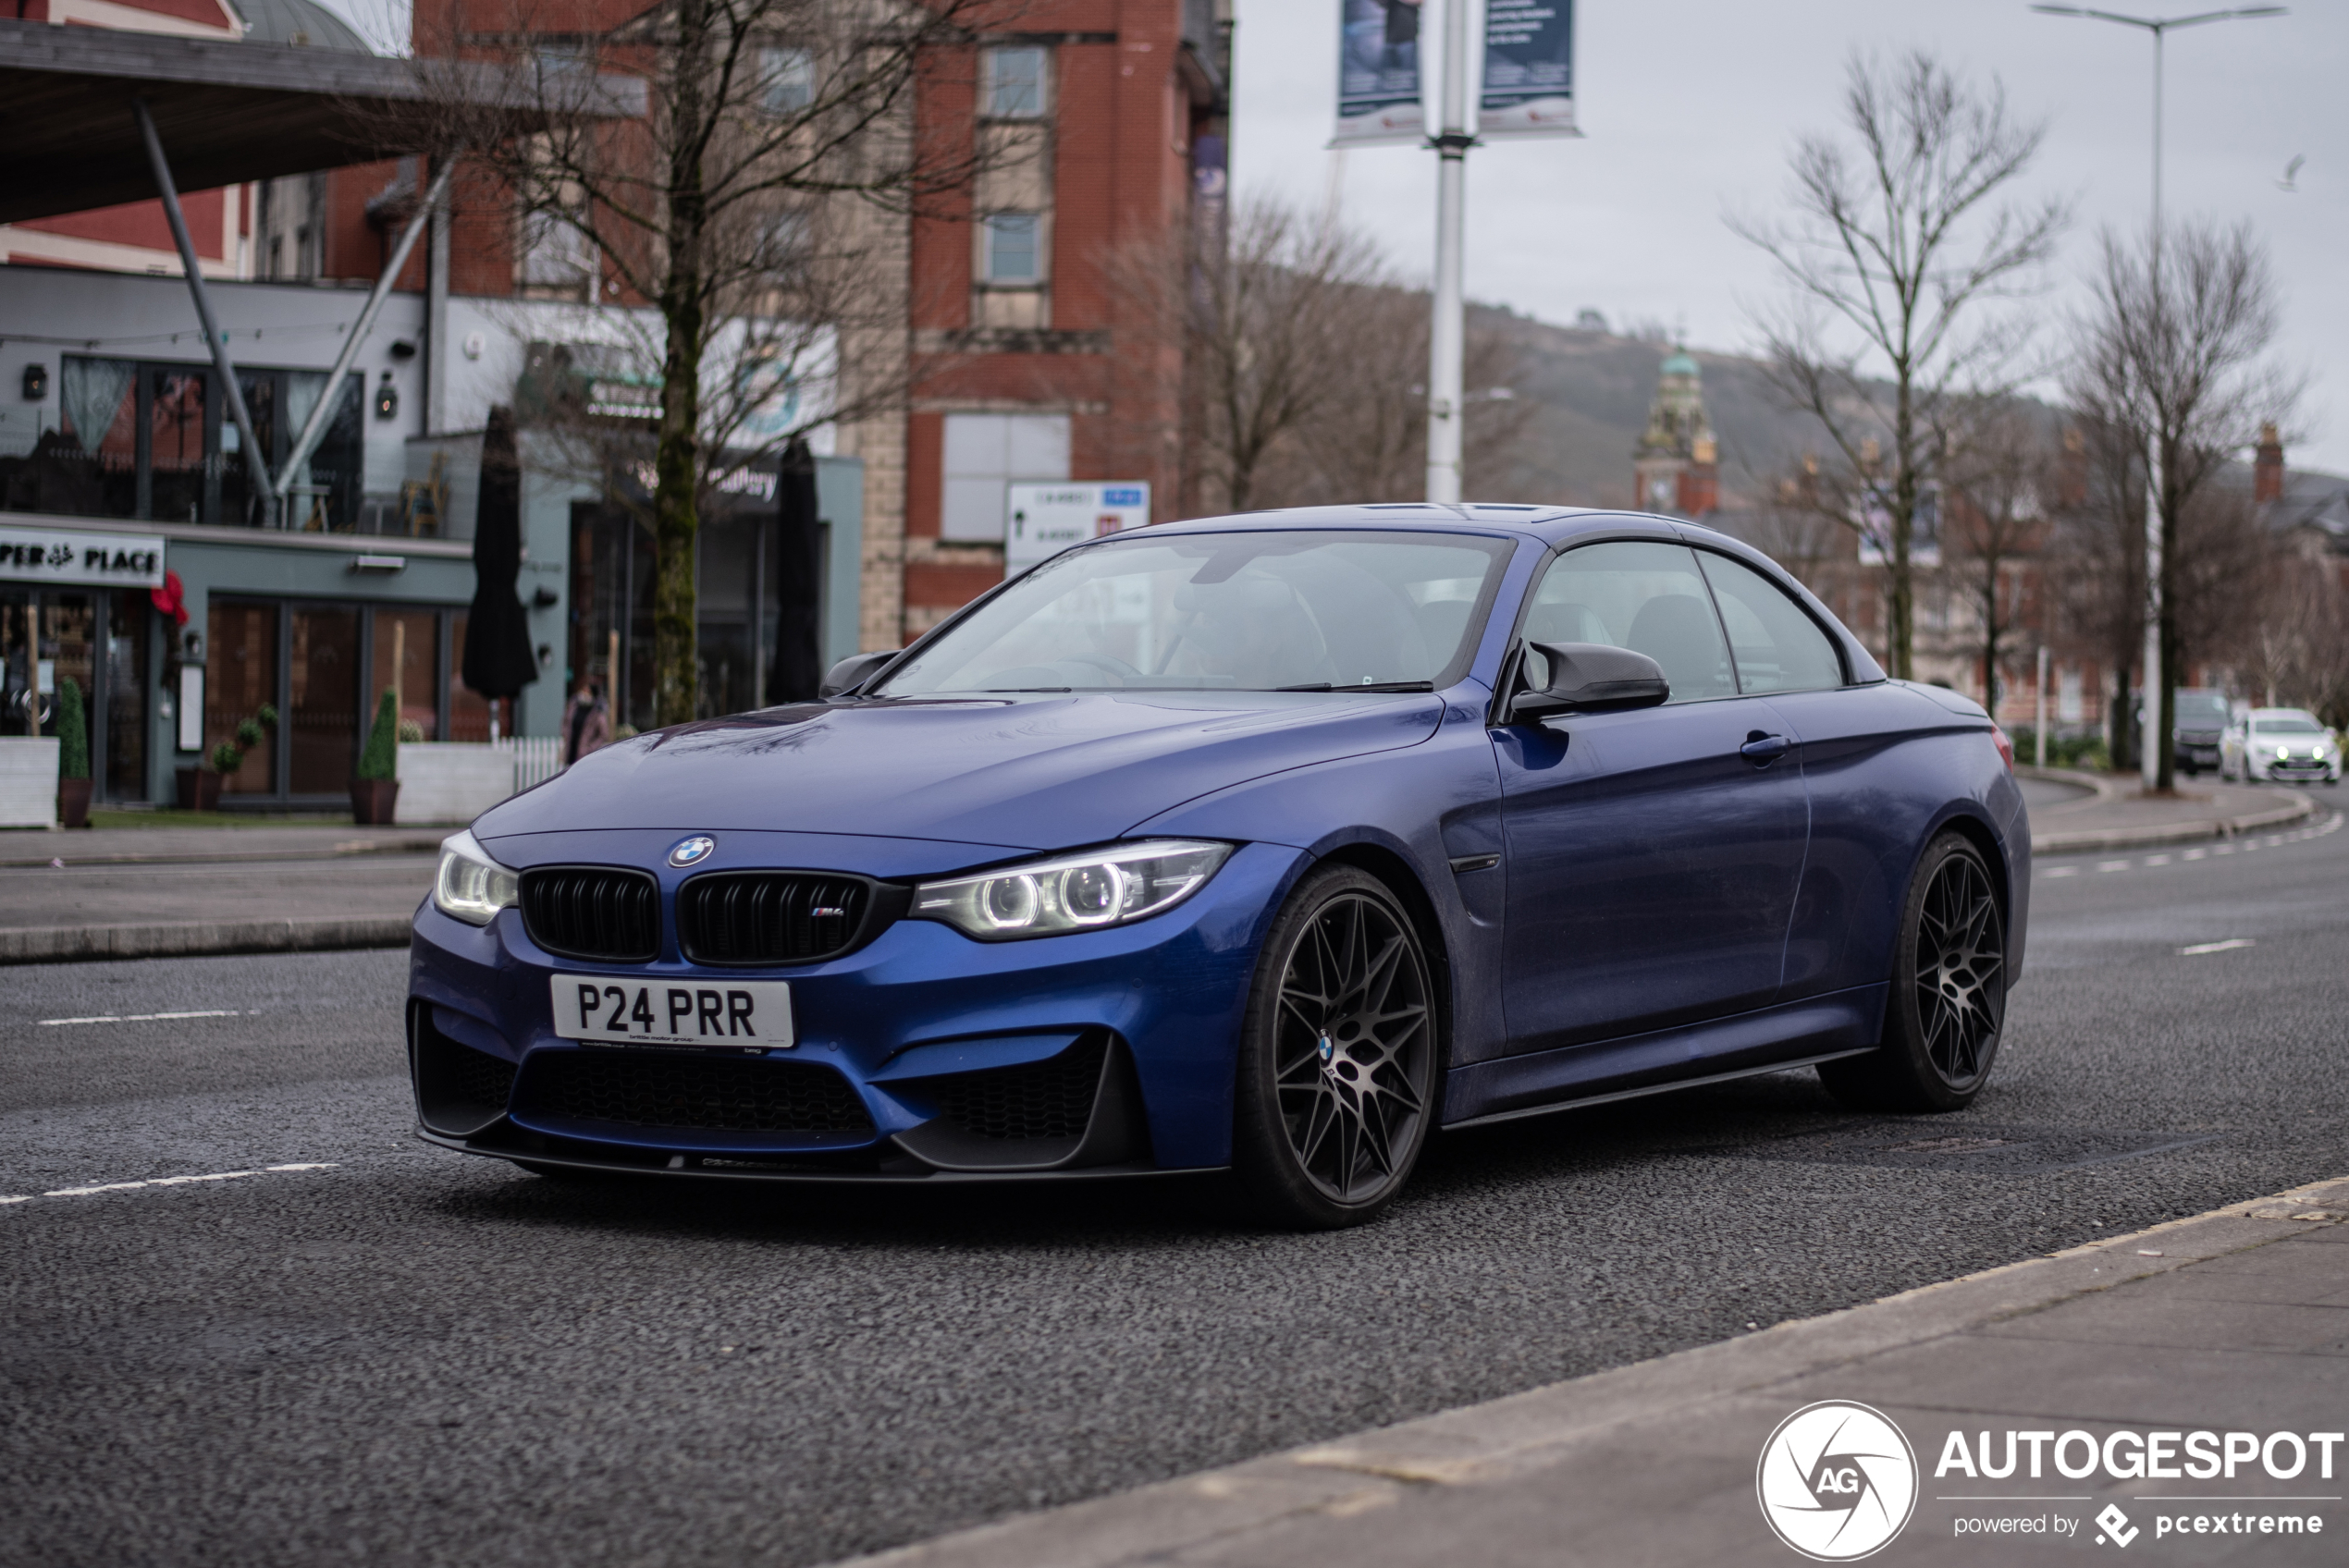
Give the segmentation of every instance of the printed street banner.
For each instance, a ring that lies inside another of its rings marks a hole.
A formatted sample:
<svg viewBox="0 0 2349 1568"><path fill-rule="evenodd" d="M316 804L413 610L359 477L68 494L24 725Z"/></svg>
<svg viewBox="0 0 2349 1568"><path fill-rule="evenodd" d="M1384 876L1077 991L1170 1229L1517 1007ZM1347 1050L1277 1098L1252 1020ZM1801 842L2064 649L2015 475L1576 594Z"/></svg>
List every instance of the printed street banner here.
<svg viewBox="0 0 2349 1568"><path fill-rule="evenodd" d="M1574 120L1572 55L1572 0L1487 0L1484 74L1478 127L1480 138L1580 136Z"/></svg>
<svg viewBox="0 0 2349 1568"><path fill-rule="evenodd" d="M1341 39L1337 116L1332 147L1391 141L1419 141L1425 134L1420 82L1420 43L1422 6L1420 0L1340 0Z"/></svg>

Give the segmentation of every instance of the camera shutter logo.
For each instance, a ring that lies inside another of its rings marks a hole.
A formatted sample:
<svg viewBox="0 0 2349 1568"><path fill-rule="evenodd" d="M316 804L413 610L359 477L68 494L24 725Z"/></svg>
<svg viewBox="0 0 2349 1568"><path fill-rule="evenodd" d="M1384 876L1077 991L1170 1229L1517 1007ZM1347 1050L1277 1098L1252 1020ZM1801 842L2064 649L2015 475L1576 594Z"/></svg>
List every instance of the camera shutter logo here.
<svg viewBox="0 0 2349 1568"><path fill-rule="evenodd" d="M1898 1426L1868 1406L1841 1402L1820 1402L1799 1410L1783 1421L1765 1442L1757 1469L1757 1494L1765 1518L1783 1543L1802 1555L1821 1562L1850 1562L1869 1556L1897 1537L1912 1514L1918 1491L1918 1465L1912 1450Z"/></svg>

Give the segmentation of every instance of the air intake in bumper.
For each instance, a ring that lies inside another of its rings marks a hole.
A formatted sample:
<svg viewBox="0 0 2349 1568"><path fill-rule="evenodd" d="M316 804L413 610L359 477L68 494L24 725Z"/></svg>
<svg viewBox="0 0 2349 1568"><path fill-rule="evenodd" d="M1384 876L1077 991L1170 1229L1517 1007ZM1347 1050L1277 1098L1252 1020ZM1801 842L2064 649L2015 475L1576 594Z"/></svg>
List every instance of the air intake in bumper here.
<svg viewBox="0 0 2349 1568"><path fill-rule="evenodd" d="M903 1082L895 1086L937 1107L934 1118L893 1139L906 1152L941 1170L963 1171L1044 1170L1146 1159L1150 1145L1139 1088L1127 1048L1120 1038L1103 1030L1090 1030L1053 1058L1032 1063Z"/></svg>
<svg viewBox="0 0 2349 1568"><path fill-rule="evenodd" d="M535 1051L529 1060L518 1101L518 1114L527 1121L544 1116L567 1122L626 1128L787 1135L835 1134L834 1143L870 1137L876 1129L861 1097L840 1072L820 1064L788 1060L744 1060L663 1050L605 1050L590 1048Z"/></svg>
<svg viewBox="0 0 2349 1568"><path fill-rule="evenodd" d="M517 1073L516 1064L445 1036L433 1023L430 1008L417 1002L410 1008L411 1067L419 1119L429 1131L451 1137L471 1137L501 1119L507 1111Z"/></svg>

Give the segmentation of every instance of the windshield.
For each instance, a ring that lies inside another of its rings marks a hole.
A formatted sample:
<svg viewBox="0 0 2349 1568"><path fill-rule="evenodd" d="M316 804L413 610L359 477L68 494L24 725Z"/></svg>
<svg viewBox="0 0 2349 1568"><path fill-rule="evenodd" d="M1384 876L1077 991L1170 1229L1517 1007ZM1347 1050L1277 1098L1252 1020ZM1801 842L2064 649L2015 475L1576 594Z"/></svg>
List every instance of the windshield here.
<svg viewBox="0 0 2349 1568"><path fill-rule="evenodd" d="M2223 728L2229 717L2228 701L2223 695L2192 693L2182 692L2175 695L2175 722L2181 726Z"/></svg>
<svg viewBox="0 0 2349 1568"><path fill-rule="evenodd" d="M2260 717L2254 722L2257 733L2304 735L2327 733L2313 717L2303 716Z"/></svg>
<svg viewBox="0 0 2349 1568"><path fill-rule="evenodd" d="M1151 537L1146 532L1066 552L1029 572L904 665L879 690L886 696L985 691L1433 689L1460 679L1512 546L1507 540L1478 536L1297 530Z"/></svg>

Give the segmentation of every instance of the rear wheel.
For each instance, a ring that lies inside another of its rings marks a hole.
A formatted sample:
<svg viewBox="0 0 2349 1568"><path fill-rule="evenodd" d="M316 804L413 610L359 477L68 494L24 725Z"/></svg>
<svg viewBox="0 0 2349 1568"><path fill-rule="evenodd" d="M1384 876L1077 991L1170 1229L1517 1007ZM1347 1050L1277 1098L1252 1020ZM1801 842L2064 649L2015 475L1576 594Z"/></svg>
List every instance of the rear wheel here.
<svg viewBox="0 0 2349 1568"><path fill-rule="evenodd" d="M2007 978L2004 922L1987 864L1973 842L1951 831L1930 843L1912 883L1904 906L1881 1047L1873 1053L1820 1065L1820 1079L1838 1100L1858 1109L1919 1111L1952 1111L1972 1103L1988 1078L2001 1038Z"/></svg>
<svg viewBox="0 0 2349 1568"><path fill-rule="evenodd" d="M1273 1223L1303 1229L1334 1228L1363 1222L1383 1210L1404 1186L1424 1144L1433 1108L1438 1041L1429 965L1415 925L1384 883L1355 868L1333 865L1310 874L1276 917L1259 962L1242 1034L1236 1099L1235 1170L1259 1214Z"/></svg>

